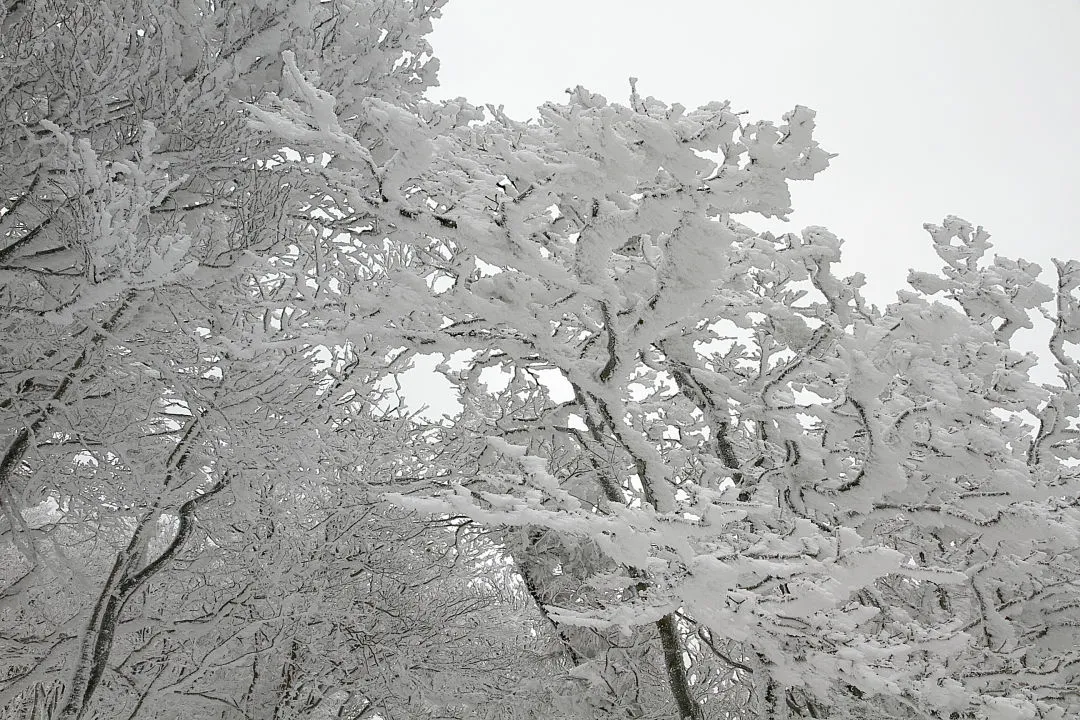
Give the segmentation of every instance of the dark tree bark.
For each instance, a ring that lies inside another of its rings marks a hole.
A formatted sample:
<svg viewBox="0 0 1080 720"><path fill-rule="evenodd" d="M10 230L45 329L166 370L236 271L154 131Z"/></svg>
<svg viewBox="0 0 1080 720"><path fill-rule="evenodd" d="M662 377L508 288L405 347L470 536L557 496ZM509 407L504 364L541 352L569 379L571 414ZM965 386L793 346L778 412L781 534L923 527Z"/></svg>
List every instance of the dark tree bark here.
<svg viewBox="0 0 1080 720"><path fill-rule="evenodd" d="M228 485L230 478L226 472L219 481L202 494L183 503L178 510L178 530L171 542L157 557L142 566L146 535L156 524L160 511L156 509L144 515L137 526L127 546L120 552L94 606L82 642L76 666L64 704L58 716L59 720L80 720L85 714L107 667L120 615L126 602L145 582L162 571L180 550L193 531L195 511ZM174 471L167 478L180 470L187 456L186 450L179 455ZM190 438L194 427L199 421L194 420L182 443Z"/></svg>
<svg viewBox="0 0 1080 720"><path fill-rule="evenodd" d="M676 618L670 612L655 623L659 632L664 655L669 686L679 711L680 720L705 720L700 706L692 694L684 663L682 643L679 635Z"/></svg>

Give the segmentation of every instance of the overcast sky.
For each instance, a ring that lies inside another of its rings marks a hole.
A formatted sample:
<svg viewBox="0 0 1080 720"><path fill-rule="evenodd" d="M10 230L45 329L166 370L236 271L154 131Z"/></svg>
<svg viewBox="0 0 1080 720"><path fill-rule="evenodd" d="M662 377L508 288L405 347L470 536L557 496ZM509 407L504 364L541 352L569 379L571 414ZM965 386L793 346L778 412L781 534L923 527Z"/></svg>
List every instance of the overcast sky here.
<svg viewBox="0 0 1080 720"><path fill-rule="evenodd" d="M791 231L813 223L827 226L846 240L847 266L869 274L876 300L892 300L891 291L903 284L909 265L931 270L940 266L921 225L954 213L991 231L996 253L1022 256L1049 268L1049 256L1080 255L1080 206L1075 175L1080 162L1080 0L947 0L812 0L759 2L600 0L453 0L436 24L432 42L442 65L436 98L463 96L475 103L503 103L512 117L526 119L544 100L564 100L563 90L579 84L626 104L629 75L639 77L639 92L690 107L724 98L754 118L776 120L797 103L816 109L820 144L839 155L816 181L795 185Z"/></svg>
<svg viewBox="0 0 1080 720"><path fill-rule="evenodd" d="M535 107L547 100L564 100L564 90L579 84L622 104L628 101L630 75L639 78L639 93L690 107L725 98L751 118L775 120L798 103L817 110L818 142L839 156L814 182L793 184L794 212L788 225L747 221L760 229L797 231L808 225L825 225L845 240L843 272L866 272L868 298L879 305L893 300L910 267L934 271L941 266L921 225L954 213L990 231L995 253L1035 261L1049 271L1051 257L1080 258L1080 200L1076 176L1080 160L1080 0L775 0L771 1L671 0L662 3L640 0L452 0L430 39L441 62L440 86L430 93L436 99L464 96L472 102L502 104L515 119L536 117ZM1025 349L1039 349L1034 333L1017 337Z"/></svg>

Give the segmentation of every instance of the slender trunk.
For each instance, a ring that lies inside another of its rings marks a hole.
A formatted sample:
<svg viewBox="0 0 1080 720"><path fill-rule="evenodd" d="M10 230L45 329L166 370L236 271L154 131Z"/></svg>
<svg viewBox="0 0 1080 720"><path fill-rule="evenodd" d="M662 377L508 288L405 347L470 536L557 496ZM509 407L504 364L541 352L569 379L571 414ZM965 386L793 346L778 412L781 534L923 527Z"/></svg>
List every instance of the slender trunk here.
<svg viewBox="0 0 1080 720"><path fill-rule="evenodd" d="M57 720L80 720L86 712L107 667L120 615L127 600L148 580L159 573L184 545L194 528L194 512L228 485L229 476L226 472L217 483L205 492L183 504L178 511L179 525L177 533L168 546L154 559L140 568L147 539L146 534L154 529L159 515L157 511L148 513L141 519L126 548L120 552L93 609L82 643L69 691Z"/></svg>
<svg viewBox="0 0 1080 720"><path fill-rule="evenodd" d="M524 553L524 557L516 561L516 567L522 578L528 592L541 616L552 628L558 637L568 659L574 667L581 664L583 658L574 647L570 635L553 620L545 606L540 578L537 577L534 566L530 560L530 556L536 543L534 536L538 531L528 530L529 544Z"/></svg>
<svg viewBox="0 0 1080 720"><path fill-rule="evenodd" d="M680 720L703 720L702 710L693 696L683 657L683 645L674 615L669 613L655 623L660 637L669 689L679 711ZM594 403L600 414L600 419L631 458L643 489L644 500L659 510L659 499L648 464L645 459L636 455L631 447L623 440L610 410L601 398L583 393L575 386L575 391L580 401L587 397ZM624 504L625 500L621 490L612 487L613 483L600 482L608 501ZM639 593L645 592L648 585L645 571L630 566L628 570L632 577L641 578L636 587ZM600 433L595 420L586 413L585 423L595 441L600 441ZM588 403L581 402L583 409L588 409Z"/></svg>
<svg viewBox="0 0 1080 720"><path fill-rule="evenodd" d="M660 635L669 686L679 711L679 720L705 720L700 706L692 694L684 663L682 642L678 631L677 622L673 614L669 613L655 623Z"/></svg>

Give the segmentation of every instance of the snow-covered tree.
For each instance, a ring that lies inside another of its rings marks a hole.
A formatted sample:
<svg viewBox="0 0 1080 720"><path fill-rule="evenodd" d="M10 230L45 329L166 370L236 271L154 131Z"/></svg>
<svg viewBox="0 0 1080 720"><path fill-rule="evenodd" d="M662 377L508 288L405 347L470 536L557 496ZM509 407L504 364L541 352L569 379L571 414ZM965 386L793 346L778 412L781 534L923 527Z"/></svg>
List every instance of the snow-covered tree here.
<svg viewBox="0 0 1080 720"><path fill-rule="evenodd" d="M0 6L0 280L3 289L0 496L0 715L16 717L95 717L115 712L131 717L305 717L317 712L419 717L439 705L462 707L508 683L505 668L522 661L529 621L508 611L495 594L472 585L479 573L462 539L378 506L366 489L390 437L407 443L409 432L372 423L367 361L387 356L364 346L316 347L289 324L307 301L325 302L334 271L311 251L318 165L270 170L282 151L278 140L251 127L242 105L280 87L282 51L288 49L320 69L322 82L403 105L428 85L435 66L423 38L438 3L83 3L19 0ZM422 697L414 678L432 687L483 674L471 698ZM340 555L352 559L349 580L342 582ZM392 551L362 550L373 536ZM436 557L417 553L441 544L447 548ZM446 600L443 608L425 607L434 595Z"/></svg>
<svg viewBox="0 0 1080 720"><path fill-rule="evenodd" d="M812 179L831 159L813 140L814 112L798 106L778 122L748 122L723 102L691 110L632 92L626 106L577 88L524 124L495 107L425 100L437 66L424 37L442 2L96 2L13 0L0 8L0 273L3 296L0 614L0 707L27 717L89 718L113 708L135 717L684 717L1067 718L1080 710L1077 622L1078 471L1080 264L1056 260L1057 288L1042 285L1037 264L988 256L988 233L952 216L927 228L944 270L917 274L883 311L862 300L863 276L838 277L841 241L820 226L778 236L751 229L753 213L784 219L790 211L789 182ZM419 354L439 354L463 411L439 426L422 426L384 396ZM1048 344L1062 383L1039 387L1027 376L1036 359L1012 348L1012 337L1041 311L1054 325ZM384 503L433 515L423 524Z"/></svg>
<svg viewBox="0 0 1080 720"><path fill-rule="evenodd" d="M862 276L837 277L841 241L820 226L777 237L736 221L745 212L784 218L789 211L788 181L812 179L830 158L813 140L813 111L798 106L778 124L745 122L721 102L690 110L636 94L624 107L577 87L566 104L546 104L537 122L519 123L490 106L486 117L465 102L392 107L369 101L344 113L293 56L285 53L286 87L251 109L258 125L296 147L332 155L324 174L349 205L338 212L363 219L365 231L349 236L357 256L396 247L402 262L382 277L353 285L339 339L363 338L414 352L468 355L467 369L451 371L473 425L487 428L488 469L454 473L454 485L426 499L397 494L394 501L429 512L462 514L493 526L520 526L519 571L537 581L534 595L558 628L653 628L676 716L697 718L715 714L713 677L687 663L709 643L728 663L728 676L754 675L757 690L748 713L767 716L1062 717L1076 709L1077 658L1068 640L1074 620L1078 477L1072 469L1075 367L1062 345L1076 323L1075 267L1061 262L1058 292L1039 283L1037 264L985 257L988 234L954 217L928 229L945 266L942 277L920 272L883 312L861 297ZM1053 346L1067 388L1035 386L1026 375L1036 359L1010 348L1012 333L1056 295L1058 306ZM483 402L482 371L496 365L533 384L495 409ZM531 569L559 544L607 557L582 570ZM576 590L547 593L540 583L565 585L590 588L591 602ZM552 398L552 372L572 399Z"/></svg>

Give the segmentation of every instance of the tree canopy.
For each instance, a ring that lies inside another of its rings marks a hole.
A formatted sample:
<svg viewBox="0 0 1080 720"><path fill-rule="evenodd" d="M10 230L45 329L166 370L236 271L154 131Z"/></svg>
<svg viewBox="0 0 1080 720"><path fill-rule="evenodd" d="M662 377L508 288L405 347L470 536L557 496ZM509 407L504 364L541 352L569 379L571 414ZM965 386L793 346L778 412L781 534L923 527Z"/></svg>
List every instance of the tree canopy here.
<svg viewBox="0 0 1080 720"><path fill-rule="evenodd" d="M990 255L989 232L953 215L925 227L943 268L915 273L884 309L863 300L864 275L837 275L842 241L822 226L778 235L752 229L754 215L786 219L792 182L812 180L833 157L814 140L815 112L798 105L777 122L748 120L723 101L692 109L641 95L632 78L627 105L576 88L523 123L496 107L427 99L439 66L425 37L446 0L6 1L0 7L0 448L0 716L21 719L691 718L1065 719L1080 711L1080 364L1080 262L1054 259L1055 285L1043 284L1038 263ZM462 409L439 422L422 419L400 396L403 372L432 356ZM1038 358L1013 348L1014 334L1040 315L1053 321L1046 343L1059 383L1038 385L1028 375Z"/></svg>

